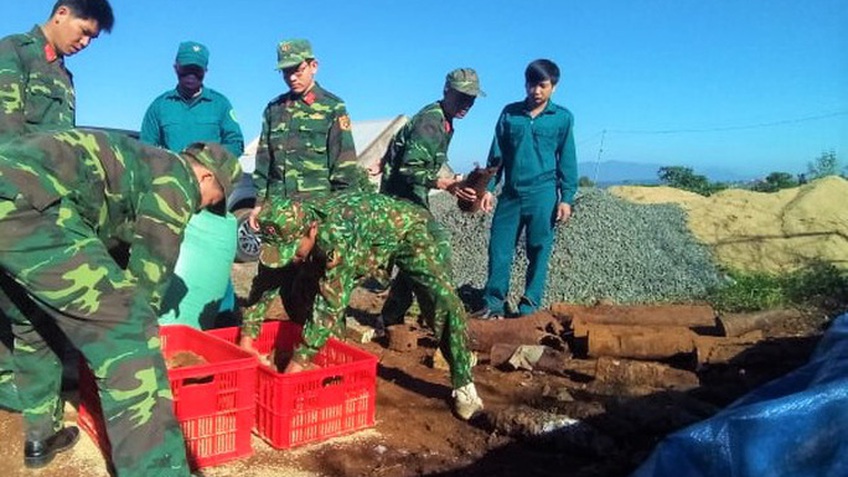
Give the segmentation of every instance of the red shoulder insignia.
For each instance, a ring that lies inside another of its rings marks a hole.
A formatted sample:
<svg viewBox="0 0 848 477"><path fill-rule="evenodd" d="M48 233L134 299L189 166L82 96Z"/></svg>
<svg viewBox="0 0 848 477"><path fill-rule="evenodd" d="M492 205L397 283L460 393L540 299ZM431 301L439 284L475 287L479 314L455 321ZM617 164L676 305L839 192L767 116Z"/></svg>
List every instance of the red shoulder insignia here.
<svg viewBox="0 0 848 477"><path fill-rule="evenodd" d="M47 62L51 62L55 61L58 57L53 46L49 43L48 43L44 45L44 50L45 58Z"/></svg>
<svg viewBox="0 0 848 477"><path fill-rule="evenodd" d="M446 133L450 133L452 128L451 124L449 121L445 120L444 123L444 129Z"/></svg>

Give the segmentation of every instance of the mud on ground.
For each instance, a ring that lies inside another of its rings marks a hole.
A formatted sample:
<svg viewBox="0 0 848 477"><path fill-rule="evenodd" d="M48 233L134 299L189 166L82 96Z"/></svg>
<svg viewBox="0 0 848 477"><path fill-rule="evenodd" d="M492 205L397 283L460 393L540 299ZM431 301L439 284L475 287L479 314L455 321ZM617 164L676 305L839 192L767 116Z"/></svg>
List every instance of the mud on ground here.
<svg viewBox="0 0 848 477"><path fill-rule="evenodd" d="M428 366L436 343L423 335L415 350L403 352L390 350L383 341L357 345L379 357L375 427L352 435L284 451L275 450L253 436L254 456L197 472L202 476L372 476L395 477L419 475L440 476L539 476L624 477L634 470L662 437L689 424L708 417L748 391L805 363L823 329L822 315L791 313L791 319L783 320L734 362L696 368L700 386L685 391L598 383L594 378L596 359L574 358L563 372L506 371L491 366L484 352L474 370L478 389L487 406L485 413L467 424L450 414L450 388L446 371ZM72 451L59 455L51 466L36 473L23 470L20 416L0 411L0 432L6 444L0 451L0 474L74 477L107 475L100 453L86 435ZM353 297L353 314L364 323L374 318L383 299L378 295L359 288ZM233 270L238 295L243 296L254 269L249 265L236 265ZM666 363L681 368L693 367L686 357L677 356ZM545 425L558 430L539 436ZM72 421L76 415L70 405L66 417ZM74 393L68 394L70 402L75 403ZM579 421L579 426L566 425Z"/></svg>

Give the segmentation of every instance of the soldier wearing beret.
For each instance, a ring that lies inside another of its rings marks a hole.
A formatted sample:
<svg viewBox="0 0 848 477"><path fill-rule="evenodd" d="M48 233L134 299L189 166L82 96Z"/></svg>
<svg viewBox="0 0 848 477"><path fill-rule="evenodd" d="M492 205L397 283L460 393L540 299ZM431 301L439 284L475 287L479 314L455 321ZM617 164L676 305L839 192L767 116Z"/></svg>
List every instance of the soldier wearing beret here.
<svg viewBox="0 0 848 477"><path fill-rule="evenodd" d="M309 197L345 189L355 184L364 172L357 165L350 118L341 99L320 86L315 79L319 66L309 41L302 39L291 39L279 42L277 67L290 90L272 100L264 111L253 176L257 190L256 205L249 218L250 224L257 231L256 218L265 204L274 197ZM314 283L317 278L308 265L287 267L276 272L260 265L249 299L253 303L265 288L283 285L282 296L288 314L303 316L311 301L307 298L314 293L314 289L292 290L293 287Z"/></svg>
<svg viewBox="0 0 848 477"><path fill-rule="evenodd" d="M445 80L442 99L426 106L413 117L393 138L379 166L379 170L382 174L380 191L390 196L408 200L429 211L429 194L432 189L444 190L464 200L473 201L477 199L474 189L457 187L460 181L453 177L440 177L439 172L447 162L447 151L454 132L454 119L462 119L472 107L477 97L486 96L481 89L476 71L470 68L459 68L448 73ZM382 325L386 326L401 323L412 302L413 291L411 281L405 274L400 273L395 278L381 314ZM422 303L419 295L419 305L426 309L430 304Z"/></svg>
<svg viewBox="0 0 848 477"><path fill-rule="evenodd" d="M304 324L303 343L294 350L293 356L285 371L295 372L308 368L313 358L331 336L343 337L346 310L352 292L360 280L382 272L391 262L409 276L412 282L434 305L434 313L426 317L450 366L455 412L465 421L484 407L473 383L471 371L471 355L468 348L465 311L452 283L448 254L449 244L433 233L434 223L426 210L414 204L374 192L349 191L311 201L274 198L267 204L259 218L261 236L264 244L260 259L264 266L275 268L310 261L320 264L322 273L312 315ZM273 289L266 292L256 308L245 314L240 345L248 350L253 350L253 340L258 336L265 309L277 292Z"/></svg>
<svg viewBox="0 0 848 477"><path fill-rule="evenodd" d="M0 295L3 307L30 309L36 305L48 313L45 321L22 312L13 315L15 377L24 411L24 464L32 469L48 464L55 454L71 447L78 439L78 428L62 426L61 361L43 338L46 327L57 327L80 352L96 378L116 472L121 476L189 476L182 434L173 414L172 398L158 339L157 311L172 271L186 224L195 212L222 201L241 172L237 160L217 144L196 143L179 154L148 146L122 135L73 129L65 132L33 135L0 145ZM127 267L120 266L110 255L108 247L122 242L128 244L130 251ZM28 297L25 303L9 300L9 296Z"/></svg>
<svg viewBox="0 0 848 477"><path fill-rule="evenodd" d="M110 32L114 22L112 10L107 0L58 0L54 5L49 18L45 23L33 27L29 32L8 36L0 40L0 142L28 133L72 128L75 124L75 94L71 74L65 66L65 58L73 55L84 49L103 31ZM0 407L17 411L21 411L15 390L11 359L4 346L0 346ZM11 348L11 331L4 315L13 311L0 309L0 340Z"/></svg>

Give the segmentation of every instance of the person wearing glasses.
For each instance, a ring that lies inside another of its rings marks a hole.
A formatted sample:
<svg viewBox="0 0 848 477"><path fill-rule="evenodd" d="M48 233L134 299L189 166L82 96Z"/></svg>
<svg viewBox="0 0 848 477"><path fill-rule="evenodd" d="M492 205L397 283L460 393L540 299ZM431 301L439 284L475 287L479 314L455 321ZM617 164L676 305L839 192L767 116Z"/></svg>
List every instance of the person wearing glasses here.
<svg viewBox="0 0 848 477"><path fill-rule="evenodd" d="M273 197L292 197L309 198L328 193L343 190L355 185L364 174L357 164L350 118L342 99L323 88L315 79L319 65L309 41L305 39L288 39L279 43L277 49L278 62L276 66L289 90L273 99L264 110L253 175L254 182L257 190L255 206L249 218L250 226L258 231L257 217L265 204ZM304 318L317 290L317 277L303 275L310 268L309 264L272 270L261 265L252 287L249 302L255 302L269 287L281 287L284 306L290 315L302 312ZM295 281L311 289L291 292L291 284Z"/></svg>

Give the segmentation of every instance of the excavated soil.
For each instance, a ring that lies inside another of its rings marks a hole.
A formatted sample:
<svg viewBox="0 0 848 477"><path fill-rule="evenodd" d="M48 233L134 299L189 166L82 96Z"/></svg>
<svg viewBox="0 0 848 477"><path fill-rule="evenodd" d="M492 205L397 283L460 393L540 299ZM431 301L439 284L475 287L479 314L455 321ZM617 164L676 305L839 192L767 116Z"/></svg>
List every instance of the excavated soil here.
<svg viewBox="0 0 848 477"><path fill-rule="evenodd" d="M838 176L829 176L804 185L771 193L764 193L739 189L727 189L708 197L669 187L616 186L609 189L612 194L637 203L647 204L674 203L679 205L687 212L689 228L699 241L709 246L717 262L733 269L779 273L802 268L811 262L822 261L844 268L848 266L848 212L843 204L848 188L848 181Z"/></svg>
<svg viewBox="0 0 848 477"><path fill-rule="evenodd" d="M634 470L662 437L689 424L708 417L744 393L805 363L826 323L821 315L787 311L787 319L777 321L732 361L714 365L693 365L689 356L674 356L661 364L697 373L697 385L687 390L657 388L639 384L595 380L597 360L576 354L559 372L508 371L490 366L488 354L480 351L474 371L478 389L486 404L486 412L469 423L458 420L450 412L450 388L446 371L429 367L436 344L424 335L413 350L392 351L385 341L355 344L379 357L375 427L318 444L278 452L254 436L252 457L197 472L204 476L371 476L394 477L419 475L440 476L545 476L624 477ZM0 411L0 432L6 444L0 451L0 475L29 475L75 477L108 475L97 448L86 435L72 451L59 455L49 467L36 473L22 469L21 416ZM381 296L359 288L354 295L352 315L365 324L375 316L382 301ZM243 297L255 269L249 265L235 265L234 272L237 294ZM558 336L568 343L571 339L566 325ZM605 304L603 313L615 315L617 306ZM661 307L644 309L645 313L663 314ZM75 419L74 407L68 405L66 418ZM626 310L629 319L640 320L632 309ZM68 396L72 404L76 398L72 391ZM569 325L563 315L557 321Z"/></svg>

